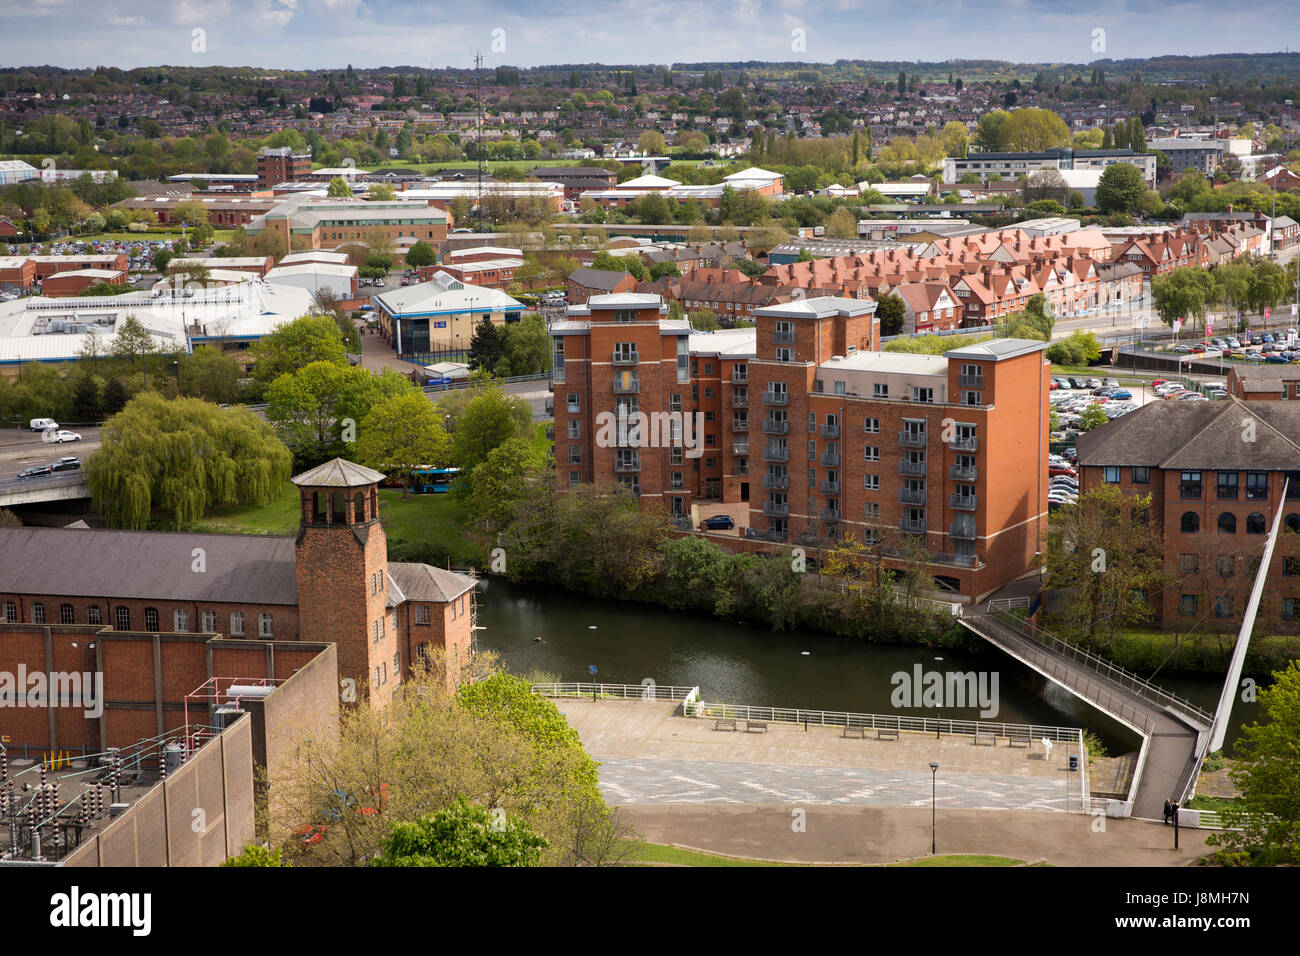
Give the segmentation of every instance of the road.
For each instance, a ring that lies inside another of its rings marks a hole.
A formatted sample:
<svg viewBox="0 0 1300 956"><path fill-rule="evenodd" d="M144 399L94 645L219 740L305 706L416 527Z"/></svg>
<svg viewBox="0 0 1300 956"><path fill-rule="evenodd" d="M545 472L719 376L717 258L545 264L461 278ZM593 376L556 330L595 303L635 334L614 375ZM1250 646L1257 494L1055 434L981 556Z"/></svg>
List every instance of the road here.
<svg viewBox="0 0 1300 956"><path fill-rule="evenodd" d="M72 427L67 428L82 435L83 441L52 444L43 441L40 434L26 429L19 430L11 428L0 430L0 478L13 478L20 471L30 466L40 464L50 464L65 456L77 456L85 463L91 454L100 447L100 427Z"/></svg>

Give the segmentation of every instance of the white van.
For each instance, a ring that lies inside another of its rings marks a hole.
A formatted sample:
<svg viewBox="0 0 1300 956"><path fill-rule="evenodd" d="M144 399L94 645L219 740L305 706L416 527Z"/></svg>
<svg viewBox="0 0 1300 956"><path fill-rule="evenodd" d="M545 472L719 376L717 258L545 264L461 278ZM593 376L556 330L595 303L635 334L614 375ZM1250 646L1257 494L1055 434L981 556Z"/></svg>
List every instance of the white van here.
<svg viewBox="0 0 1300 956"><path fill-rule="evenodd" d="M60 428L58 423L52 419L46 418L37 418L30 421L30 427L32 431L43 432L47 430Z"/></svg>

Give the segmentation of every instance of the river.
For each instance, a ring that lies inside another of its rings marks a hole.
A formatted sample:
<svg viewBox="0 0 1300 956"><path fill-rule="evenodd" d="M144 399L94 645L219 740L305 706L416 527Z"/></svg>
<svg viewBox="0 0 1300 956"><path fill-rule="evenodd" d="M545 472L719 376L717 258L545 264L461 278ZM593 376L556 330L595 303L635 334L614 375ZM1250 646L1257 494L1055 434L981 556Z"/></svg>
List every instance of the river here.
<svg viewBox="0 0 1300 956"><path fill-rule="evenodd" d="M546 672L563 681L590 681L589 665L598 665L597 681L640 685L647 677L659 685L699 686L704 700L750 705L800 707L838 711L980 719L979 708L895 708L891 702L895 673L913 674L917 664L925 671L974 671L997 675L998 714L990 720L1082 727L1094 730L1114 754L1134 749L1134 736L1122 726L992 647L976 653L943 648L861 643L847 638L797 631L774 632L760 626L728 623L700 615L512 585L499 579L489 579L479 598L479 647L499 653L512 673ZM1212 675L1157 676L1153 682L1211 712L1215 708L1222 683ZM1240 726L1257 718L1258 704L1235 704L1227 746L1239 735Z"/></svg>

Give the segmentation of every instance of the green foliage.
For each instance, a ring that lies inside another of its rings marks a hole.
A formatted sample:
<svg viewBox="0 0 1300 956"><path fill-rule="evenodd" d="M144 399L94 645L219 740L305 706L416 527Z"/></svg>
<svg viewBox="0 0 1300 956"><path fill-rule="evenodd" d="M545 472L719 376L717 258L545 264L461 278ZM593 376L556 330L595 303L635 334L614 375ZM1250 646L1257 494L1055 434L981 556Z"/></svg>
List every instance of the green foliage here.
<svg viewBox="0 0 1300 956"><path fill-rule="evenodd" d="M391 835L384 841L382 852L372 865L380 867L481 867L540 866L542 851L549 845L545 839L529 829L518 816L499 811L499 816L480 806L471 805L462 797L448 808L423 817L414 822L400 822L393 824Z"/></svg>
<svg viewBox="0 0 1300 956"><path fill-rule="evenodd" d="M546 467L545 455L532 443L518 437L510 437L487 453L484 459L472 469L469 480L471 513L487 529L503 527L511 518L520 500L539 482L555 480Z"/></svg>
<svg viewBox="0 0 1300 956"><path fill-rule="evenodd" d="M331 317L322 315L308 315L287 323L250 346L249 353L254 361L251 375L263 387L282 375L321 361L341 366L347 366L346 347L337 324Z"/></svg>
<svg viewBox="0 0 1300 956"><path fill-rule="evenodd" d="M361 421L356 446L356 455L359 463L393 477L404 476L416 467L446 467L450 459L450 440L445 431L443 420L425 395L414 389L401 391L376 401Z"/></svg>
<svg viewBox="0 0 1300 956"><path fill-rule="evenodd" d="M136 529L145 528L155 508L181 524L199 520L208 508L218 504L267 503L291 473L291 456L267 424L243 408L221 410L216 405L187 397L169 401L154 393L146 393L130 401L103 429L101 449L86 463L87 476L94 503L112 526Z"/></svg>
<svg viewBox="0 0 1300 956"><path fill-rule="evenodd" d="M351 198L353 195L352 187L346 178L340 176L332 178L328 185L327 194L329 198Z"/></svg>
<svg viewBox="0 0 1300 956"><path fill-rule="evenodd" d="M875 314L880 322L880 335L885 336L895 335L901 332L905 316L905 304L900 296L891 292L877 298L877 308Z"/></svg>
<svg viewBox="0 0 1300 956"><path fill-rule="evenodd" d="M285 441L303 461L320 461L332 456L352 453L346 440L349 420L353 426L363 420L373 405L383 398L413 390L414 386L403 376L389 369L377 376L363 368L318 361L295 371L285 373L273 381L267 390L267 419Z"/></svg>
<svg viewBox="0 0 1300 956"><path fill-rule="evenodd" d="M417 240L408 250L406 256L406 264L412 268L419 268L434 265L437 261L437 255L432 246L423 240Z"/></svg>
<svg viewBox="0 0 1300 956"><path fill-rule="evenodd" d="M511 438L526 438L531 431L532 417L531 408L526 400L508 395L494 385L473 390L454 417L452 429L452 459L461 469L471 470L486 459L490 453Z"/></svg>
<svg viewBox="0 0 1300 956"><path fill-rule="evenodd" d="M883 344L882 350L888 352L900 352L918 354L940 355L947 351L966 347L990 339L991 335L978 336L974 335L923 335L897 339Z"/></svg>
<svg viewBox="0 0 1300 956"><path fill-rule="evenodd" d="M1075 367L1081 367L1100 360L1101 348L1095 333L1076 330L1068 337L1052 343L1046 351L1047 360L1054 364Z"/></svg>
<svg viewBox="0 0 1300 956"><path fill-rule="evenodd" d="M1101 212L1109 214L1120 213L1131 214L1137 210L1146 189L1141 171L1131 163L1116 162L1105 168L1099 180L1096 190L1096 205Z"/></svg>
<svg viewBox="0 0 1300 956"><path fill-rule="evenodd" d="M209 345L201 345L194 348L191 354L181 356L179 360L179 380L182 394L222 404L232 404L240 399L239 385L240 371L237 361L219 349Z"/></svg>
<svg viewBox="0 0 1300 956"><path fill-rule="evenodd" d="M1098 405L1093 404L1086 407L1079 415L1079 426L1082 431L1089 431L1106 424L1109 420L1102 408Z"/></svg>
<svg viewBox="0 0 1300 956"><path fill-rule="evenodd" d="M257 844L249 844L241 854L227 858L220 866L227 867L290 867L293 865L283 859L283 849L279 847L273 849Z"/></svg>
<svg viewBox="0 0 1300 956"><path fill-rule="evenodd" d="M470 344L468 365L473 370L482 370L492 373L506 355L507 341L507 334L503 325L492 322L491 317L485 314L475 326Z"/></svg>
<svg viewBox="0 0 1300 956"><path fill-rule="evenodd" d="M1203 319L1208 305L1221 297L1214 274L1198 267L1188 266L1177 268L1152 280L1152 295L1157 312L1162 322L1170 327L1176 319Z"/></svg>

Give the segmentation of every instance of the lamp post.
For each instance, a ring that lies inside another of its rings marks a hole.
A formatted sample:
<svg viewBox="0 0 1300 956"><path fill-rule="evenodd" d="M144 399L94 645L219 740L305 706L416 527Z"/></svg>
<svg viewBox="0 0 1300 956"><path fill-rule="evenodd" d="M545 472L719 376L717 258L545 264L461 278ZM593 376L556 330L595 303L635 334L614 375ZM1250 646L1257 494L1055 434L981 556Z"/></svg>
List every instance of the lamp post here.
<svg viewBox="0 0 1300 956"><path fill-rule="evenodd" d="M937 771L940 765L936 762L930 762L930 766L932 773L932 855L936 855L936 809L937 787Z"/></svg>
<svg viewBox="0 0 1300 956"><path fill-rule="evenodd" d="M595 662L596 648L596 636L597 626L592 625L588 627L591 634L592 640L592 658L593 662L590 666L589 670L593 678L593 702L597 701L597 690L595 681L595 677L598 673L597 666Z"/></svg>
<svg viewBox="0 0 1300 956"><path fill-rule="evenodd" d="M804 700L804 731L807 732L808 728L808 706L809 702L808 691L808 659L811 652L805 651L800 652L804 662L803 670Z"/></svg>

